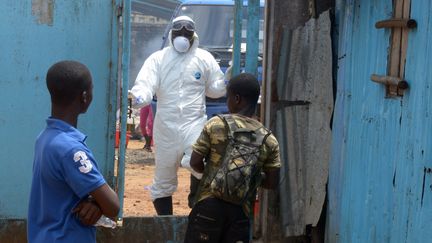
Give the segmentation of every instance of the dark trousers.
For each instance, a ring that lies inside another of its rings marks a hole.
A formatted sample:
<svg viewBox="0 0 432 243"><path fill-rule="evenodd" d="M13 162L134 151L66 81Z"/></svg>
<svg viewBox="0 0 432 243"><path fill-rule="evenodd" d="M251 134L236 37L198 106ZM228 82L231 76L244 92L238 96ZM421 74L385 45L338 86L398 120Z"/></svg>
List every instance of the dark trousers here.
<svg viewBox="0 0 432 243"><path fill-rule="evenodd" d="M218 242L229 243L242 242L246 243L249 242L250 226L249 218L245 215L241 206L232 204L215 198L207 198L197 203L193 208L188 219L189 220L185 237L185 243L206 242L210 242L214 243Z"/></svg>
<svg viewBox="0 0 432 243"><path fill-rule="evenodd" d="M196 195L198 191L198 188L200 183L200 179L197 179L195 176L191 175L190 176L190 192L188 196L188 206L192 209L195 203Z"/></svg>

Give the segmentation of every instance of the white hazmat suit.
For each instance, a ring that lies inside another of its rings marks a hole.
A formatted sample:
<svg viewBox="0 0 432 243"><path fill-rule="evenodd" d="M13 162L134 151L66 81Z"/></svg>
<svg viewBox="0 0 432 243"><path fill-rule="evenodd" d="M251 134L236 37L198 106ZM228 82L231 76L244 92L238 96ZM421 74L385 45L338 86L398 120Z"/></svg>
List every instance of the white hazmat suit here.
<svg viewBox="0 0 432 243"><path fill-rule="evenodd" d="M154 124L153 136L156 148L155 155L155 172L151 192L152 200L170 196L177 190L177 172L179 164L183 167L188 168L194 176L200 179L201 175L191 169L189 163L192 150L191 146L198 138L207 119L205 97L218 98L224 96L226 91L223 73L212 55L208 51L198 48L199 40L195 32L193 44L187 52L183 53L176 51L172 45L171 31L169 35L170 46L154 53L146 60L139 73L131 92L134 98L134 106L138 108L150 103L155 94L157 98L157 106Z"/></svg>

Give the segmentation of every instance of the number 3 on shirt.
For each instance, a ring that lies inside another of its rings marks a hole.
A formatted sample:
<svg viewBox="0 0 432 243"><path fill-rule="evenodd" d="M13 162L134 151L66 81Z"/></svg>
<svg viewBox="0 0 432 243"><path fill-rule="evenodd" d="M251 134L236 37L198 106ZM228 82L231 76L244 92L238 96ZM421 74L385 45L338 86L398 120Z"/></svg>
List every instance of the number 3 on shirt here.
<svg viewBox="0 0 432 243"><path fill-rule="evenodd" d="M87 173L91 171L93 166L90 160L88 160L88 158L85 152L83 151L79 151L74 154L74 161L76 162L80 162L81 166L79 168L80 172L83 173Z"/></svg>

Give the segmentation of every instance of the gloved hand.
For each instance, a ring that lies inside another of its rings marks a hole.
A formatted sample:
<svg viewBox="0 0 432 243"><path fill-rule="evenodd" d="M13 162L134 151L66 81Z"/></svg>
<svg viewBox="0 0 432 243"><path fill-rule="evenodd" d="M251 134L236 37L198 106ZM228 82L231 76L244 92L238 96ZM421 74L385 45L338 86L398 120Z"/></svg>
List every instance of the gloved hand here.
<svg viewBox="0 0 432 243"><path fill-rule="evenodd" d="M137 108L137 109L142 107L146 105L142 104L144 103L144 99L141 97L137 97L130 91L132 90L128 90L128 99L132 100L131 101L130 103L131 107L136 108Z"/></svg>

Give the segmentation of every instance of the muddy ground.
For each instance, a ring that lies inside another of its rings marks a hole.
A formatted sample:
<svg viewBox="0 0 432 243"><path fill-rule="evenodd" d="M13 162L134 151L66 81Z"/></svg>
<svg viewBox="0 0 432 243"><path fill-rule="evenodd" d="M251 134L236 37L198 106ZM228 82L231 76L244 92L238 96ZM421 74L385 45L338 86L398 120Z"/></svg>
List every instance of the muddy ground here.
<svg viewBox="0 0 432 243"><path fill-rule="evenodd" d="M125 163L126 164L125 177L125 187L124 210L124 216L152 216L156 215L156 212L151 201L149 187L152 182L154 170L154 152L148 152L143 149L144 143L139 140L134 140L130 139L127 148ZM187 205L187 197L189 192L190 174L185 168L179 168L178 175L178 183L179 181L177 192L174 193L173 198L174 215L189 215L190 209ZM153 147L153 151L157 148Z"/></svg>

